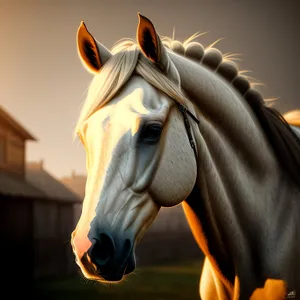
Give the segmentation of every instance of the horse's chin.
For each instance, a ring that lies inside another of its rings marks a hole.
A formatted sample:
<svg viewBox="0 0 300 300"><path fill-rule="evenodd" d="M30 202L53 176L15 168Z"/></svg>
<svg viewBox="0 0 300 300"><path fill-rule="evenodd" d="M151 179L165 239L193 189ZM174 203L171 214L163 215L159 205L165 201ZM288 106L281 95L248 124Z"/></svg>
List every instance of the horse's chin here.
<svg viewBox="0 0 300 300"><path fill-rule="evenodd" d="M95 280L101 283L112 283L116 284L123 281L125 277L133 272L134 272L136 266L134 254L132 253L131 253L125 265L125 267L117 268L117 265L106 272L101 274L101 278Z"/></svg>
<svg viewBox="0 0 300 300"><path fill-rule="evenodd" d="M129 258L128 261L128 262L125 269L124 275L127 275L132 273L133 272L134 272L136 265L134 253L132 253Z"/></svg>

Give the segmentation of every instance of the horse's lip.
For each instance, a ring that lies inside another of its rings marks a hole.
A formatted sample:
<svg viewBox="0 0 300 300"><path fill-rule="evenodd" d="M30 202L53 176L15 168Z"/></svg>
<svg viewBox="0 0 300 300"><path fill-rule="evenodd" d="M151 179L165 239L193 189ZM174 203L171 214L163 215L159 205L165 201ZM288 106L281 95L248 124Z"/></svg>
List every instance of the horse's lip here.
<svg viewBox="0 0 300 300"><path fill-rule="evenodd" d="M117 282L121 280L122 280L123 276L123 272L117 272L119 273L108 274L104 275L103 273L102 277L104 280L113 282Z"/></svg>
<svg viewBox="0 0 300 300"><path fill-rule="evenodd" d="M108 265L99 271L98 274L101 279L99 280L104 281L117 282L122 280L123 276L132 273L135 269L135 261L133 251L130 251L130 253L127 257L123 264L116 264L112 265L112 264Z"/></svg>
<svg viewBox="0 0 300 300"><path fill-rule="evenodd" d="M124 275L130 274L131 273L135 270L135 266L130 264L127 264L126 268L125 269Z"/></svg>
<svg viewBox="0 0 300 300"><path fill-rule="evenodd" d="M130 266L129 263L124 270L120 270L117 272L116 273L102 274L102 276L101 276L104 280L113 282L117 282L122 280L124 276L129 274L133 272L135 268L134 266Z"/></svg>
<svg viewBox="0 0 300 300"><path fill-rule="evenodd" d="M127 259L126 266L124 272L125 275L128 274L132 273L135 269L136 265L136 264L134 251L132 250Z"/></svg>

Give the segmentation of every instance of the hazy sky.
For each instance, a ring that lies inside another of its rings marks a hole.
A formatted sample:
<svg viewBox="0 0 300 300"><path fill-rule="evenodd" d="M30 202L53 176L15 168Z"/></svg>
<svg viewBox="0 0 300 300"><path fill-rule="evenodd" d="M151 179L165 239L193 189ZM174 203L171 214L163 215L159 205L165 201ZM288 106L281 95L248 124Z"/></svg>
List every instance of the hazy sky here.
<svg viewBox="0 0 300 300"><path fill-rule="evenodd" d="M300 35L300 6L298 0L267 0L193 0L120 0L98 1L60 0L29 1L23 0L0 0L0 103L37 138L38 142L28 142L27 160L45 159L45 166L50 172L58 177L70 174L71 170L85 173L85 154L78 142L72 143L72 132L78 116L80 105L85 96L85 91L91 79L91 75L84 70L77 56L76 43L76 33L81 20L84 20L88 28L95 38L110 48L114 42L124 37L135 37L137 22L137 12L141 12L152 20L160 34L170 36L175 25L177 39L182 40L199 31L210 31L199 40L206 46L222 36L226 38L216 46L223 52L243 53L243 61L239 63L242 68L253 70L252 76L267 84L262 90L265 97L280 97L277 108L282 112L300 107L300 102L298 89L300 85L299 71Z"/></svg>

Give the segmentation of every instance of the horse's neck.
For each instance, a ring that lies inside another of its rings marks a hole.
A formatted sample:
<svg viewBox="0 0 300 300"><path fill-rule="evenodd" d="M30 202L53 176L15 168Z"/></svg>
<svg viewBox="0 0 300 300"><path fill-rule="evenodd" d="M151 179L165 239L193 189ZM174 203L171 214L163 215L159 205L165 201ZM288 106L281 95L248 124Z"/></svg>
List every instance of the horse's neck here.
<svg viewBox="0 0 300 300"><path fill-rule="evenodd" d="M171 58L180 74L182 87L190 99L194 100L194 108L197 112L200 122L199 127L201 136L198 136L199 145L198 149L222 174L221 168L226 167L235 172L241 171L240 178L245 176L250 180L255 180L270 179L270 175L278 169L278 164L273 151L251 109L237 92L224 80L218 77L218 75L193 62L175 54L171 53ZM205 158L200 156L200 161Z"/></svg>
<svg viewBox="0 0 300 300"><path fill-rule="evenodd" d="M200 122L199 127L200 133L196 138L198 143L199 159L197 186L201 194L203 203L196 203L197 191L187 201L203 223L210 223L206 229L210 232L204 232L206 236L211 249L220 258L218 263L220 268L224 259L228 262L222 267L232 276L230 268L234 267L236 273L243 273L242 269L248 270L248 274L243 274L243 280L250 282L257 280L246 276L256 274L254 258L261 255L264 261L276 245L273 240L264 254L263 243L278 237L278 223L284 224L285 220L280 220L280 215L276 212L285 210L284 206L293 205L287 203L289 188L289 182L281 170L272 150L260 128L252 112L242 100L239 95L234 93L231 87L214 74L200 66L176 55L171 54L172 59L180 74L182 87L190 98L194 100ZM265 265L265 269L281 267L281 262L274 262L274 266ZM207 220L201 220L200 209L205 211L202 215ZM290 216L286 216L286 220L290 220ZM298 196L296 190L294 196ZM227 261L230 256L231 261Z"/></svg>

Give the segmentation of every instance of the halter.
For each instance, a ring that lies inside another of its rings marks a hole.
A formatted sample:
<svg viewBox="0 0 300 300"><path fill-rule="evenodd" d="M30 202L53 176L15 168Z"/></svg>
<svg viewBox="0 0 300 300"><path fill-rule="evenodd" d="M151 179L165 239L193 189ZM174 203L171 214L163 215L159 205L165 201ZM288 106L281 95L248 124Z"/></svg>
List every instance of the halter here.
<svg viewBox="0 0 300 300"><path fill-rule="evenodd" d="M190 144L194 152L196 160L197 160L197 154L196 147L191 131L191 126L187 115L188 115L198 124L199 124L199 120L183 105L179 103L177 103L179 109L183 116L186 129Z"/></svg>

